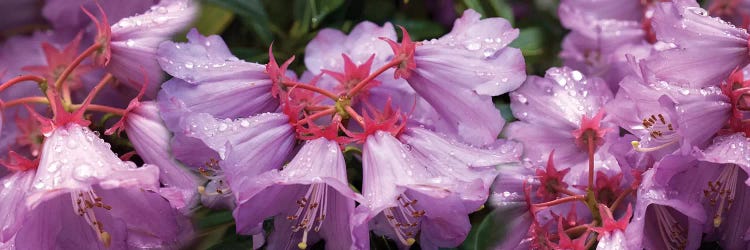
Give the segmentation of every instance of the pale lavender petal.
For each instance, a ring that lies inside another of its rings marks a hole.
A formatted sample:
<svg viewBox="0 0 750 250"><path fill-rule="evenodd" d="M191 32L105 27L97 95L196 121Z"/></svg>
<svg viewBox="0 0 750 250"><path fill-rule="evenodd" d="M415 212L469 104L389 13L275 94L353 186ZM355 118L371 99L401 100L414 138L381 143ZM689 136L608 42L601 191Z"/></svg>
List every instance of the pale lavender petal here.
<svg viewBox="0 0 750 250"><path fill-rule="evenodd" d="M45 140L37 173L34 179L33 190L27 202L32 208L47 199L75 190L82 190L89 189L91 185L97 184L106 189L121 187L143 188L149 190L157 190L158 186L159 169L155 166L148 165L138 168L131 162L124 162L117 157L106 143L90 130L73 123L66 126L56 128L49 137Z"/></svg>
<svg viewBox="0 0 750 250"><path fill-rule="evenodd" d="M32 188L33 179L36 173L35 171L31 170L30 171L16 172L7 175L1 180L2 186L0 189L0 199L4 200L0 206L0 225L3 225L0 229L0 241L5 242L11 240L22 225L27 216L27 210L25 202L26 193Z"/></svg>
<svg viewBox="0 0 750 250"><path fill-rule="evenodd" d="M659 40L671 43L677 44L678 48L661 52L652 58L646 59L646 66L655 72L657 78L668 81L682 83L694 87L716 86L726 79L734 68L741 68L750 63L748 55L748 41L749 35L745 29L738 28L718 18L708 16L707 11L698 7L694 2L680 1L676 3L663 3L658 5L653 16L653 27Z"/></svg>
<svg viewBox="0 0 750 250"><path fill-rule="evenodd" d="M505 164L519 162L522 149L520 143L509 141L498 141L498 148L479 148L448 139L443 135L418 127L413 127L406 130L399 138L416 158L435 173L461 183L461 190L455 190L463 197L468 212L472 212L479 208L489 196L487 191L497 175L496 167Z"/></svg>
<svg viewBox="0 0 750 250"><path fill-rule="evenodd" d="M148 94L154 97L159 87L156 83L161 82L162 74L156 59L157 47L162 42L168 40L176 33L187 26L193 19L197 12L197 4L189 0L163 0L158 4L142 14L124 18L113 24L111 28L111 40L109 45L111 50L111 58L107 66L107 70L124 83L136 89L140 89L142 82L138 81L141 77L144 69L148 78Z"/></svg>
<svg viewBox="0 0 750 250"><path fill-rule="evenodd" d="M318 34L307 46L305 50L305 64L308 70L315 74L320 74L322 69L330 70L336 72L343 71L343 61L341 55L346 54L358 65L364 63L371 55L375 54L375 60L373 63L373 69L379 67L387 62L393 54L391 48L384 42L379 39L381 37L396 40L396 33L391 23L385 23L382 27L370 22L366 21L358 24L353 28L350 34L346 35L337 30L329 29L323 29Z"/></svg>
<svg viewBox="0 0 750 250"><path fill-rule="evenodd" d="M199 179L177 161L171 153L169 142L172 134L167 129L159 116L158 109L155 103L151 102L143 102L136 108L131 111L126 117L125 128L128 137L139 156L143 159L145 163L154 165L159 168L159 177L160 181L164 186L163 188L175 189L181 194L179 198L182 204L178 209L184 208L189 209L196 199L197 189Z"/></svg>

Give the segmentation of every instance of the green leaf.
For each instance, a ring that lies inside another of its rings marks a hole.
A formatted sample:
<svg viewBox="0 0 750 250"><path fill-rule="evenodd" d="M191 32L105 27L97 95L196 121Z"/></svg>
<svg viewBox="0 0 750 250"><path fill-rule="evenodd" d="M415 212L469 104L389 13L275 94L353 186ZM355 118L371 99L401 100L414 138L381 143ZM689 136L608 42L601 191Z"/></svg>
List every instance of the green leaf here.
<svg viewBox="0 0 750 250"><path fill-rule="evenodd" d="M196 21L195 26L200 33L205 35L218 34L222 33L231 22L234 18L234 14L230 11L212 4L205 4L202 5L198 20Z"/></svg>
<svg viewBox="0 0 750 250"><path fill-rule="evenodd" d="M463 1L467 6L467 7L476 11L481 14L481 15L486 17L486 12L485 12L481 2L480 0L465 0Z"/></svg>
<svg viewBox="0 0 750 250"><path fill-rule="evenodd" d="M406 28L411 38L416 41L440 37L442 35L446 33L446 31L443 26L435 22L425 20L409 19L394 19L394 24L402 26Z"/></svg>
<svg viewBox="0 0 750 250"><path fill-rule="evenodd" d="M503 18L507 20L513 25L514 23L514 19L513 10L506 0L489 0L490 5L495 15L494 16L502 17Z"/></svg>
<svg viewBox="0 0 750 250"><path fill-rule="evenodd" d="M517 219L527 213L525 204L514 204L496 208L490 212L479 225L474 227L467 238L464 249L494 249L502 244L510 231L508 230L525 230L529 229L516 224L521 220Z"/></svg>
<svg viewBox="0 0 750 250"><path fill-rule="evenodd" d="M271 31L269 18L262 3L258 0L205 0L209 3L211 3L233 12L239 17L244 25L251 28L254 32L259 40L267 46L272 42L273 38Z"/></svg>
<svg viewBox="0 0 750 250"><path fill-rule="evenodd" d="M295 0L294 7L296 20L293 26L291 33L291 37L300 37L317 28L322 21L324 19L330 14L340 7L345 2L342 0Z"/></svg>
<svg viewBox="0 0 750 250"><path fill-rule="evenodd" d="M518 48L522 51L524 56L529 56L542 54L544 51L543 47L544 35L541 29L537 27L530 27L528 28L521 29L520 33L517 39L513 41L510 45L512 47Z"/></svg>
<svg viewBox="0 0 750 250"><path fill-rule="evenodd" d="M226 211L213 212L200 219L197 223L197 227L203 229L231 223L233 222L233 217L231 211L225 210Z"/></svg>

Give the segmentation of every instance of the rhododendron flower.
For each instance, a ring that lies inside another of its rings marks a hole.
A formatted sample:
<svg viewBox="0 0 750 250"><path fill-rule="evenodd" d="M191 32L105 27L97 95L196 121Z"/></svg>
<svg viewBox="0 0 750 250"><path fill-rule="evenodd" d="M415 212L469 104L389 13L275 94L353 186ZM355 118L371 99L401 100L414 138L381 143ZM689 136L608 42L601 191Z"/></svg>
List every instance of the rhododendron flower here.
<svg viewBox="0 0 750 250"><path fill-rule="evenodd" d="M344 159L338 143L322 137L305 143L295 157L280 171L274 170L259 176L258 180L241 180L235 185L235 190L244 190L248 192L235 192L239 205L233 212L238 222L238 232L253 233L266 217L274 217L274 231L270 236L269 248L290 248L296 246L301 249L305 249L319 238L326 241L326 249L335 249L350 248L353 242L349 218L354 214L354 199L361 199L348 187Z"/></svg>
<svg viewBox="0 0 750 250"><path fill-rule="evenodd" d="M103 16L101 22L94 18L98 32L95 42L102 43L101 55L97 56L97 62L102 65L117 78L129 84L128 77L141 73L141 67L146 69L149 82L159 82L162 78L156 59L157 46L191 22L197 11L197 5L189 0L161 0L158 4L153 6L146 12L119 20L110 27L106 16ZM147 96L155 96L158 89L158 85L151 85L147 92ZM137 89L141 86L130 86ZM103 12L99 5L99 10Z"/></svg>
<svg viewBox="0 0 750 250"><path fill-rule="evenodd" d="M660 52L645 61L646 66L654 72L658 79L690 86L695 88L718 85L736 68L741 68L750 63L748 44L749 35L745 29L736 27L718 18L709 16L707 11L698 7L696 2L683 0L672 3L660 3L654 12L653 21L653 27L658 40L676 44L677 48Z"/></svg>
<svg viewBox="0 0 750 250"><path fill-rule="evenodd" d="M581 72L565 68L552 68L547 71L545 78L530 76L526 83L519 89L511 93L511 107L515 115L520 121L512 123L508 127L507 136L512 139L524 142L524 156L535 162L541 162L546 160L550 151L554 148L557 161L572 164L583 162L587 159L589 152L588 145L589 141L598 147L604 143L606 132L612 129L613 124L602 121L605 114L610 113L604 109L604 105L611 100L612 95L607 84L597 77L587 78Z"/></svg>
<svg viewBox="0 0 750 250"><path fill-rule="evenodd" d="M414 43L405 31L401 44L388 40L394 51L394 62L399 64L395 76L404 78L415 91L431 105L445 121L437 130L459 136L470 144L485 145L492 142L502 129L503 121L491 101L491 96L502 94L517 88L525 78L524 60L518 49L506 46L518 36L518 30L512 28L506 20L499 18L480 19L480 15L472 10L467 10L461 18L456 20L452 31L439 39ZM448 83L444 79L454 79L455 82Z"/></svg>
<svg viewBox="0 0 750 250"><path fill-rule="evenodd" d="M158 247L176 245L180 234L180 218L172 209L169 203L153 190L158 190L158 169L154 166L145 166L138 168L131 162L124 162L111 152L108 146L91 131L75 123L71 123L55 128L45 141L38 168L16 172L3 182L23 184L3 192L11 203L3 208L8 210L2 214L15 214L16 219L6 217L5 225L10 225L16 231L3 231L3 237L7 240L11 233L15 233L15 246L22 249L48 248L54 246L86 246L90 248L112 247L116 248L137 247ZM72 226L79 230L63 230L63 225L67 228ZM17 210L21 204L28 206ZM49 214L57 214L50 219ZM22 198L12 198L17 195Z"/></svg>

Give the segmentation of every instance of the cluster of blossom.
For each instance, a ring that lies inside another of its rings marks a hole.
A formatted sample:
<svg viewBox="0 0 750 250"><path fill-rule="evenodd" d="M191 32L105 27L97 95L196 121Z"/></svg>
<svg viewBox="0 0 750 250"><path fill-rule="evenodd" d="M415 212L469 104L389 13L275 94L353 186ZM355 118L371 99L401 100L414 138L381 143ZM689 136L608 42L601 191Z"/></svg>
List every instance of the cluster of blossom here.
<svg viewBox="0 0 750 250"><path fill-rule="evenodd" d="M519 49L507 47L520 33L502 18L480 19L480 14L468 9L443 38L413 42L403 27L401 42L392 24L359 23L348 35L336 30L324 29L307 45L304 61L307 71L299 77L287 69L293 58L279 65L269 47L270 61L265 65L238 60L219 36L203 36L195 30L189 31L186 44L168 41L172 35L188 27L199 7L190 0L127 1L46 0L39 18L51 24L50 29L8 38L0 49L0 96L2 100L2 134L0 138L4 170L0 188L0 249L117 249L186 247L194 231L188 219L199 203L208 208L232 209L238 234L254 235L254 244L272 249L304 249L322 241L326 249L369 249L371 233L389 238L404 248L417 243L424 249L459 246L472 228L467 215L483 207L500 165L519 166L523 145L498 138L504 123L491 98L516 89L526 80L525 62ZM124 132L135 151L118 157L94 127L106 127L105 135ZM361 177L349 176L345 153L361 163ZM141 167L128 160L136 153L145 162ZM13 27L39 19L14 20ZM263 221L273 219L273 229L269 232ZM173 77L164 83L163 71ZM120 117L118 122L107 122L110 117Z"/></svg>
<svg viewBox="0 0 750 250"><path fill-rule="evenodd" d="M750 1L719 0L706 2L707 9L701 8L695 0L654 1L587 0L561 0L558 12L562 24L571 31L564 39L560 56L565 67L548 69L544 78L531 75L520 88L510 93L512 114L519 120L508 125L504 135L525 145L521 166L502 169L493 188L492 203L499 206L521 205L525 210L510 224L527 230L515 230L508 234L500 248L523 249L698 249L704 242L714 242L725 249L745 249L750 247L750 222L742 213L750 204L748 172L750 168L750 82L747 77L750 54L747 26L750 22Z"/></svg>

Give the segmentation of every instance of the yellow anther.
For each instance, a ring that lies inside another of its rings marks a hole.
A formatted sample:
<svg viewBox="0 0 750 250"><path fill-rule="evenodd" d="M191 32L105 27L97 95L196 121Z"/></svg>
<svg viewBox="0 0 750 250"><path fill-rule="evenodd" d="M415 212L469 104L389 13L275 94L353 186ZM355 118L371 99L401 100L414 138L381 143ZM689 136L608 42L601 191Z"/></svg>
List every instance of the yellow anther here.
<svg viewBox="0 0 750 250"><path fill-rule="evenodd" d="M406 245L409 246L413 245L416 241L414 238L409 238L407 239L406 240Z"/></svg>
<svg viewBox="0 0 750 250"><path fill-rule="evenodd" d="M105 231L103 233L102 231L99 235L100 240L101 240L105 247L109 248L111 244L111 238L110 234Z"/></svg>
<svg viewBox="0 0 750 250"><path fill-rule="evenodd" d="M303 249L303 250L307 248L307 244L305 242L301 242L297 245L299 249Z"/></svg>

